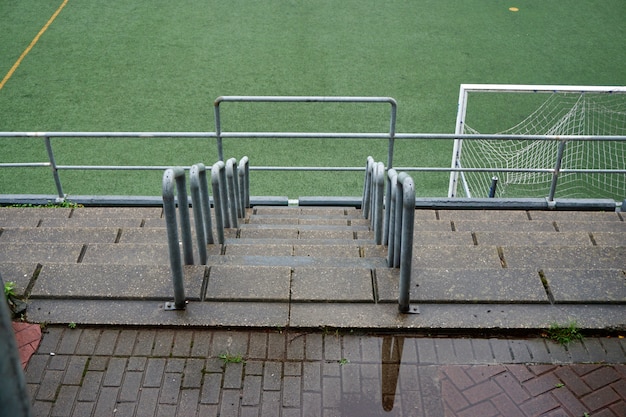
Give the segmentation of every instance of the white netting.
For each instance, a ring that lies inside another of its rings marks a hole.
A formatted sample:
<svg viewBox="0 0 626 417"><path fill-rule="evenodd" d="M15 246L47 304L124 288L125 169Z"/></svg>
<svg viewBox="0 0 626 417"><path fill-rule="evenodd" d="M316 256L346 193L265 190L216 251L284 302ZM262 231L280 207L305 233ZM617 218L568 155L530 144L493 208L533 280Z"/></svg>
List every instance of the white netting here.
<svg viewBox="0 0 626 417"><path fill-rule="evenodd" d="M556 93L549 94L548 99L519 124L499 133L533 135L626 135L626 94L589 92L581 93ZM544 141L518 141L464 140L460 163L463 168L529 168L533 169L554 168L559 143ZM626 169L626 141L572 141L567 143L561 169ZM563 173L559 176L556 196L562 198L611 198L620 201L626 197L626 174L582 173ZM546 197L552 178L552 173L497 173L499 180L496 197ZM464 178L472 197L488 197L491 180L494 173L465 173ZM465 122L465 134L479 133ZM458 192L464 193L460 186Z"/></svg>

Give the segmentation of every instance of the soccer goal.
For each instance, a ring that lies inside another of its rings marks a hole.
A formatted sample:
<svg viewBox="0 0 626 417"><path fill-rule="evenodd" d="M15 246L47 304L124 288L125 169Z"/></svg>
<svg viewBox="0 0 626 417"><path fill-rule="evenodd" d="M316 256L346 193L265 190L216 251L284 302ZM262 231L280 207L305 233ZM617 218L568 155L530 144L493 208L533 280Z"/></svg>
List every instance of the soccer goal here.
<svg viewBox="0 0 626 417"><path fill-rule="evenodd" d="M488 197L494 176L498 179L495 197L546 197L553 183L553 173L547 171L555 168L557 161L560 172L556 196L560 198L611 198L621 202L626 196L626 140L532 140L456 139L454 145L448 197ZM462 84L460 90L455 134L542 135L609 136L626 136L626 87Z"/></svg>

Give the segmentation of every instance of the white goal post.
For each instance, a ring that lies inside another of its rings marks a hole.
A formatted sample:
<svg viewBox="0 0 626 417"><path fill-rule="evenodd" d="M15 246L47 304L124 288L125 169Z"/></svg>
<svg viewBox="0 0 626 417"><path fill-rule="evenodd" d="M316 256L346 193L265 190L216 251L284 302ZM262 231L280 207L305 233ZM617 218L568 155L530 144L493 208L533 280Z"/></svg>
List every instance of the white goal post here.
<svg viewBox="0 0 626 417"><path fill-rule="evenodd" d="M455 135L524 135L531 136L548 135L571 136L626 136L626 86L507 85L503 84L462 84L460 87ZM531 197L546 196L546 189L550 187L552 174L544 171L553 168L559 146L557 141L470 139L466 137L454 139L448 197L488 197L492 176L499 176L497 197ZM563 142L563 168L567 173L559 178L559 197L600 197L622 199L626 197L626 175L613 172L626 170L626 141L576 140Z"/></svg>

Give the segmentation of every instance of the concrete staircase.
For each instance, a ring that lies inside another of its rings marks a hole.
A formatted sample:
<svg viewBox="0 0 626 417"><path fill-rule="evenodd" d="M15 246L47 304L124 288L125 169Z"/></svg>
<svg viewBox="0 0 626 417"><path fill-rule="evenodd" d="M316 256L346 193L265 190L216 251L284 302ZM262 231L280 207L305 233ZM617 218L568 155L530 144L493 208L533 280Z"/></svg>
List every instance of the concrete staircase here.
<svg viewBox="0 0 626 417"><path fill-rule="evenodd" d="M17 292L29 300L28 319L39 322L101 324L287 327L364 327L376 329L525 329L546 328L549 324L576 321L579 327L599 329L626 328L626 224L622 213L604 212L416 210L411 302L420 306L421 315L399 314L397 307L399 270L386 267L386 247L375 245L368 223L357 209L334 207L257 207L250 209L238 229L228 229L225 245L210 245L207 265L185 265L185 288L188 305L185 311L164 311L163 304L173 298L165 225L161 208L0 208L0 272L5 280L17 283Z"/></svg>

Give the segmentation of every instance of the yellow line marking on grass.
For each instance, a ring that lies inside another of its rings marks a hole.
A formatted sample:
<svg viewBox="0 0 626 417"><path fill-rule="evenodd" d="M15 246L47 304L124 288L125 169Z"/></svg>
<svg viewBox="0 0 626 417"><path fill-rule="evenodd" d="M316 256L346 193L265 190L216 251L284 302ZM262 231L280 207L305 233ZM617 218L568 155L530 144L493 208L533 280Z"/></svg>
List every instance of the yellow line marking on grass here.
<svg viewBox="0 0 626 417"><path fill-rule="evenodd" d="M25 57L35 45L43 34L48 28L56 18L68 2L70 0L64 0L63 2L42 28L23 52L5 76L0 83L0 91L19 66Z"/></svg>

